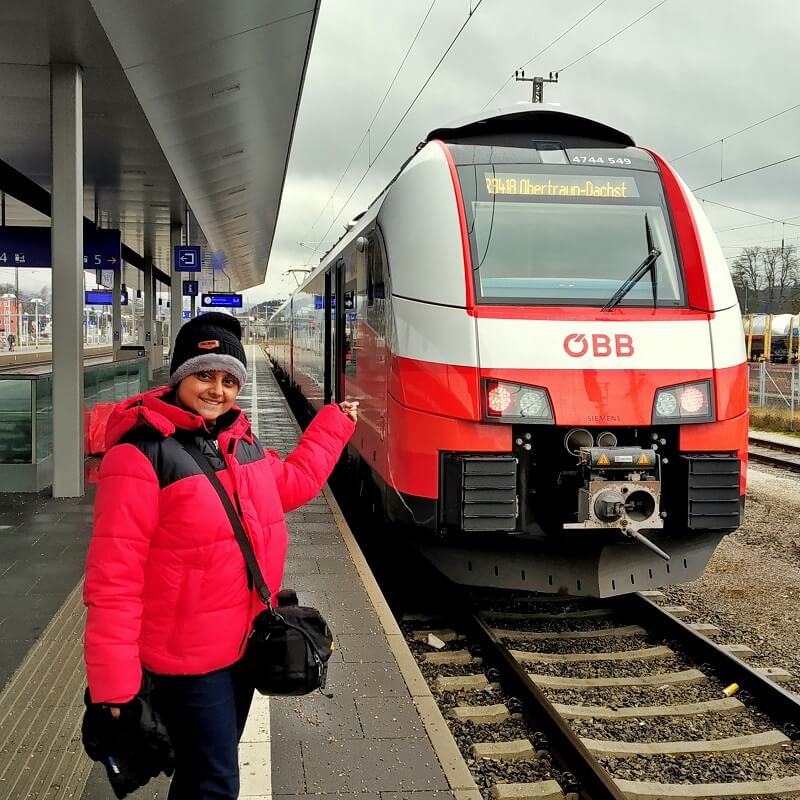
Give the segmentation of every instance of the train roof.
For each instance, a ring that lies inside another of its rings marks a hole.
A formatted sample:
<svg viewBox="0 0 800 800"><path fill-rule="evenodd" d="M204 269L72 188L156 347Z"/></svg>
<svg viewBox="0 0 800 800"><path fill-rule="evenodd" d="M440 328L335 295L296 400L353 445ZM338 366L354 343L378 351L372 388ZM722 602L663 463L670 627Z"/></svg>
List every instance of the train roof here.
<svg viewBox="0 0 800 800"><path fill-rule="evenodd" d="M627 134L615 128L585 117L567 112L558 107L529 103L519 103L511 107L478 113L430 131L424 141L428 142L437 139L447 140L471 138L481 136L509 133L555 133L572 135L605 142L619 146L635 146L635 141Z"/></svg>

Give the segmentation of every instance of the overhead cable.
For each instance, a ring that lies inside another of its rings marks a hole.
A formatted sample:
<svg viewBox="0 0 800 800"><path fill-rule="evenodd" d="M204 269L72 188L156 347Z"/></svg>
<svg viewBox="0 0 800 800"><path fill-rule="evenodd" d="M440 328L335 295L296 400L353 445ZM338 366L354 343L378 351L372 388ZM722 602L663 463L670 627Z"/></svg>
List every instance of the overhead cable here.
<svg viewBox="0 0 800 800"><path fill-rule="evenodd" d="M682 155L675 158L670 158L669 161L673 163L729 139L758 126L799 108L800 104L796 104L790 107L756 122L748 125L732 133L687 152Z"/></svg>
<svg viewBox="0 0 800 800"><path fill-rule="evenodd" d="M602 0L564 31L522 65L519 69L524 69L579 25L601 7L608 0ZM500 87L484 105L481 109L484 109L497 97L514 77L512 73Z"/></svg>
<svg viewBox="0 0 800 800"><path fill-rule="evenodd" d="M340 210L321 239L321 243L325 241L326 237L349 203L373 166L377 161L420 97L468 24L484 0L477 0L476 4L470 11L465 21L459 29L439 60L385 141L372 160Z"/></svg>
<svg viewBox="0 0 800 800"><path fill-rule="evenodd" d="M593 48L578 58L556 71L560 73L573 66L605 45L651 14L666 3L669 0L661 0L656 5L636 19L618 31L610 37Z"/></svg>
<svg viewBox="0 0 800 800"><path fill-rule="evenodd" d="M793 226L800 227L797 223L789 223L788 220L796 218L800 215L793 215L780 219L761 214L737 207L715 201L712 201L701 197L702 202L743 213L773 222L776 222ZM748 226L740 226L743 227L750 227Z"/></svg>
<svg viewBox="0 0 800 800"><path fill-rule="evenodd" d="M314 222L308 232L312 233L328 205L333 199L343 180L353 163L364 142L370 134L371 128L383 107L387 98L393 87L410 53L438 0L432 0L427 12L418 28L377 108L370 121L365 128L364 134L361 139L340 176L331 194L323 206Z"/></svg>
<svg viewBox="0 0 800 800"><path fill-rule="evenodd" d="M779 160L745 171L726 177L692 189L693 193L694 192L747 175L781 164L800 158L800 154L795 155Z"/></svg>

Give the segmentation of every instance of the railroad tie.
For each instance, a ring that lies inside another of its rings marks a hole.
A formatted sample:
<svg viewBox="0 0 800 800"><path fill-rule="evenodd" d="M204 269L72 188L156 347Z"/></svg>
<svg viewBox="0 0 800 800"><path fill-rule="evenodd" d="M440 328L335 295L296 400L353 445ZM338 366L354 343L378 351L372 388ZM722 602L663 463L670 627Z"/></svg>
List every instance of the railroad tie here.
<svg viewBox="0 0 800 800"><path fill-rule="evenodd" d="M545 688L587 690L597 688L630 687L656 687L664 685L696 683L706 680L706 676L696 668L676 672L634 677L573 678L529 673L530 679L538 685Z"/></svg>
<svg viewBox="0 0 800 800"><path fill-rule="evenodd" d="M614 782L625 793L627 800L710 800L756 796L771 797L800 792L800 776L792 776L765 780L729 783L687 784L665 784L650 782L618 779Z"/></svg>
<svg viewBox="0 0 800 800"><path fill-rule="evenodd" d="M518 661L525 663L531 662L550 663L582 663L598 661L623 661L646 660L668 657L674 655L674 651L665 646L658 646L627 651L590 653L544 653L510 650L510 654Z"/></svg>
<svg viewBox="0 0 800 800"><path fill-rule="evenodd" d="M694 631L703 635L710 639L721 633L719 627L710 623L689 623L689 627L693 629Z"/></svg>
<svg viewBox="0 0 800 800"><path fill-rule="evenodd" d="M424 662L435 665L463 665L480 663L482 659L472 656L467 650L456 650L454 651L449 651L425 653L423 657Z"/></svg>
<svg viewBox="0 0 800 800"><path fill-rule="evenodd" d="M460 691L483 690L489 689L492 686L484 674L474 674L473 675L453 676L437 676L435 682L435 688L440 691Z"/></svg>
<svg viewBox="0 0 800 800"><path fill-rule="evenodd" d="M496 784L491 788L490 792L494 800L562 800L565 796L559 784L552 780L529 783L504 783Z"/></svg>
<svg viewBox="0 0 800 800"><path fill-rule="evenodd" d="M762 733L708 740L653 742L633 742L598 740L586 738L581 739L582 743L592 752L598 755L619 757L643 755L667 755L672 756L696 754L720 754L736 752L762 751L782 748L791 744L791 740L780 731L773 730Z"/></svg>
<svg viewBox="0 0 800 800"><path fill-rule="evenodd" d="M572 705L553 703L554 707L565 719L613 719L688 716L712 713L723 715L742 712L746 707L734 697L700 702L670 705L615 708L596 706Z"/></svg>
<svg viewBox="0 0 800 800"><path fill-rule="evenodd" d="M481 612L480 617L501 620L515 620L552 621L601 618L612 616L615 612L610 608L602 608L598 609L589 609L557 613L535 613L515 612L485 611Z"/></svg>
<svg viewBox="0 0 800 800"><path fill-rule="evenodd" d="M670 614L678 619L682 619L686 617L690 614L689 608L683 605L665 605L660 607L662 611Z"/></svg>
<svg viewBox="0 0 800 800"><path fill-rule="evenodd" d="M733 655L741 659L745 659L755 655L755 651L747 645L741 644L724 644L719 647L732 655Z"/></svg>
<svg viewBox="0 0 800 800"><path fill-rule="evenodd" d="M776 683L785 683L793 680L794 676L788 671L782 668L776 667L757 667L755 671Z"/></svg>
<svg viewBox="0 0 800 800"><path fill-rule="evenodd" d="M554 640L563 640L603 638L620 638L641 635L646 635L646 631L643 627L635 625L586 631L531 632L533 631L492 628L492 632L496 637L511 640L529 640L533 641Z"/></svg>
<svg viewBox="0 0 800 800"><path fill-rule="evenodd" d="M526 761L537 760L539 756L531 743L528 739L519 739L501 742L486 742L473 744L470 749L471 754L476 758L499 761Z"/></svg>
<svg viewBox="0 0 800 800"><path fill-rule="evenodd" d="M505 704L494 704L490 705L469 706L465 705L457 706L449 710L449 716L459 721L467 721L479 724L492 724L504 722L511 717L509 710Z"/></svg>

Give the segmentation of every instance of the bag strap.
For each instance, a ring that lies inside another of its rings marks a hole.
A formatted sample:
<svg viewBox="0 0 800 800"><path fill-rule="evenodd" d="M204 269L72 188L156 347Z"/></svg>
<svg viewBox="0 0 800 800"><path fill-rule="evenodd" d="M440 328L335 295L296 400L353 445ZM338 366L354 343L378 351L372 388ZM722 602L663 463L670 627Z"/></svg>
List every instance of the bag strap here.
<svg viewBox="0 0 800 800"><path fill-rule="evenodd" d="M248 572L252 578L261 600L267 607L271 608L270 598L271 594L261 571L249 539L243 527L241 519L234 506L229 495L225 490L209 460L204 456L194 440L194 436L175 435L175 438L198 465L210 482L220 499L230 521L235 538L243 554Z"/></svg>

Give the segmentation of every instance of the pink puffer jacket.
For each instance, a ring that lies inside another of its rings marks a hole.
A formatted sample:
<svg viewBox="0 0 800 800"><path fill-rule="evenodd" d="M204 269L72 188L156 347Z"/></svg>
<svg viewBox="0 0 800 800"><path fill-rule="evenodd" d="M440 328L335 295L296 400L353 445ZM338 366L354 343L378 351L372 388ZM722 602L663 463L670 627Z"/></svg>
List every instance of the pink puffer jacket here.
<svg viewBox="0 0 800 800"><path fill-rule="evenodd" d="M93 702L120 703L130 700L140 689L142 667L161 674L203 674L232 664L242 655L252 621L262 608L255 591L249 588L244 560L223 506L209 481L172 435L178 428L195 432L195 441L207 455L239 511L273 598L280 590L288 541L284 515L318 494L355 427L335 404L321 409L285 462L262 446L252 435L249 421L238 408L228 412L227 426L218 436L217 447L203 428L201 418L168 402L170 389L161 388L121 402L108 422L108 452L103 459L96 496L93 534L87 560L84 601L88 609L84 648L90 694Z"/></svg>

